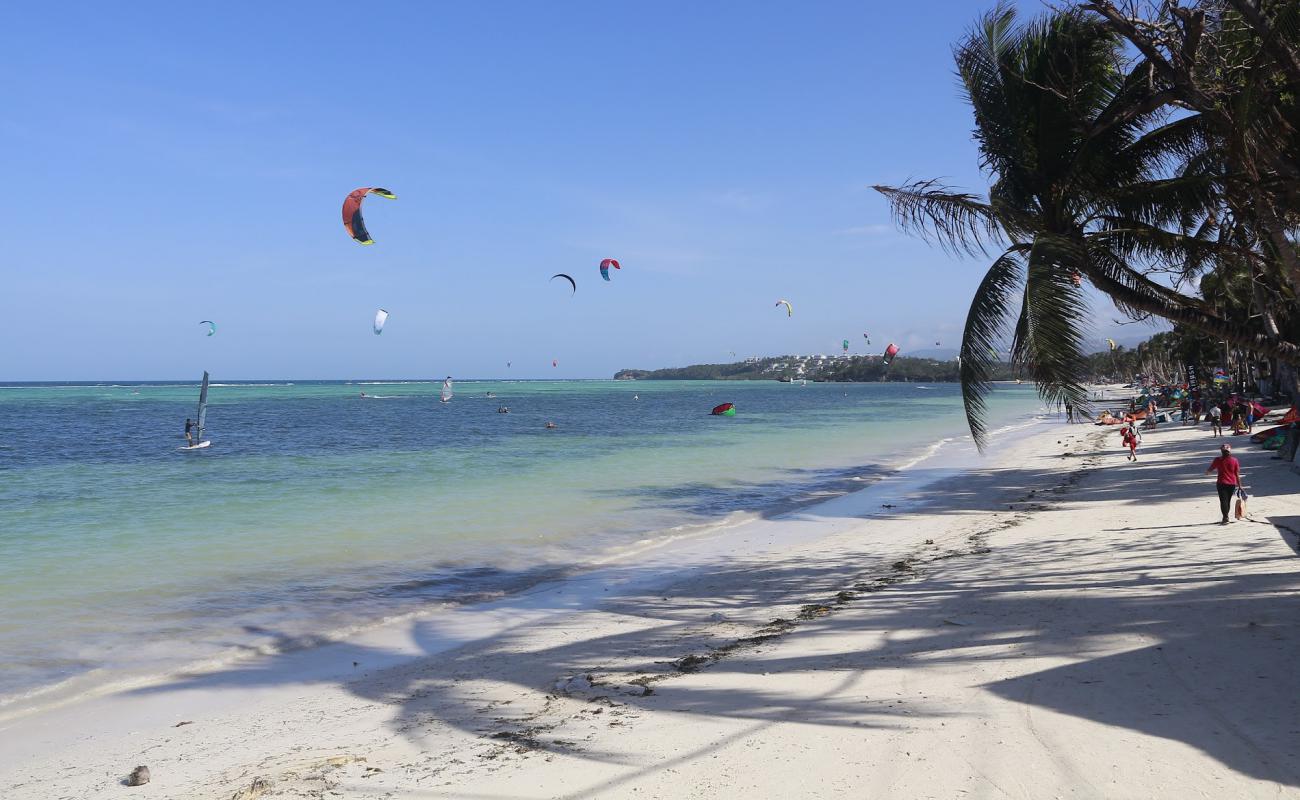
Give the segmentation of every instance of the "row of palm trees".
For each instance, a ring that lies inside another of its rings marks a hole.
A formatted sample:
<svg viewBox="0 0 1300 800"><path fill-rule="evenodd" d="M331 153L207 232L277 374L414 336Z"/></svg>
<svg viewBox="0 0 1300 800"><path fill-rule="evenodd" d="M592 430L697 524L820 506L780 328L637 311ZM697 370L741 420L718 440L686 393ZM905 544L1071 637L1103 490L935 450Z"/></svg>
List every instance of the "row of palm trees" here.
<svg viewBox="0 0 1300 800"><path fill-rule="evenodd" d="M1294 392L1300 356L1300 258L1294 236L1300 221L1300 1L1285 0L1096 0L1067 4L1028 21L1004 3L983 16L955 48L957 72L974 116L973 134L990 187L980 196L927 180L875 188L887 197L899 226L961 254L987 254L992 260L967 312L961 352L961 379L969 427L981 446L985 436L985 401L1000 351L1009 335L1012 356L1048 400L1086 409L1090 300L1099 292L1129 317L1167 319L1184 338L1195 337L1271 362Z"/></svg>

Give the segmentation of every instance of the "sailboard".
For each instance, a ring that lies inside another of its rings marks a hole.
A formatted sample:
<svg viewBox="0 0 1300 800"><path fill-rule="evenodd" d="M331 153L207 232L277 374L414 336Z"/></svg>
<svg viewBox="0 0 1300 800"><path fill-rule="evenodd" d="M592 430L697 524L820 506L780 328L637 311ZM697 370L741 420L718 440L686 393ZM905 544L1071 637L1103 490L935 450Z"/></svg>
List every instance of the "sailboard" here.
<svg viewBox="0 0 1300 800"><path fill-rule="evenodd" d="M207 448L211 445L210 441L204 439L207 404L207 397L209 385L209 373L204 370L197 410L197 423L193 438L195 444L179 447L182 452Z"/></svg>
<svg viewBox="0 0 1300 800"><path fill-rule="evenodd" d="M443 382L440 394L440 401L446 403L450 401L453 395L453 383L451 378L449 375Z"/></svg>

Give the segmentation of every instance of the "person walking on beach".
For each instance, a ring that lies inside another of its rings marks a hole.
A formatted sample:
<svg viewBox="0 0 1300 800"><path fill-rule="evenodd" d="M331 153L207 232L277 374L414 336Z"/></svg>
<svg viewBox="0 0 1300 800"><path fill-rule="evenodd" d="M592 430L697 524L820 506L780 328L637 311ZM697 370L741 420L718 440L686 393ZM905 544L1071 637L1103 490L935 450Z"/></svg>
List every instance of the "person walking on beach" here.
<svg viewBox="0 0 1300 800"><path fill-rule="evenodd" d="M193 419L187 418L185 422L184 433L187 443L187 447L191 447L193 444L193 438L192 434L193 426Z"/></svg>
<svg viewBox="0 0 1300 800"><path fill-rule="evenodd" d="M1241 485L1240 463L1232 454L1231 444L1225 443L1220 447L1220 456L1214 459L1205 474L1217 473L1216 480L1216 488L1220 504L1222 518L1219 524L1224 525L1229 524L1229 514L1232 498Z"/></svg>
<svg viewBox="0 0 1300 800"><path fill-rule="evenodd" d="M1067 423L1074 423L1074 411L1073 407L1071 403L1067 401L1064 405L1067 419Z"/></svg>
<svg viewBox="0 0 1300 800"><path fill-rule="evenodd" d="M1223 435L1221 422L1221 417L1222 413L1220 408L1216 402L1208 411L1207 417L1212 426L1212 435L1215 437L1220 437Z"/></svg>
<svg viewBox="0 0 1300 800"><path fill-rule="evenodd" d="M1140 442L1140 438L1135 425L1132 422L1122 427L1120 432L1123 445L1128 447L1129 451L1127 459L1131 461L1136 461L1136 448Z"/></svg>

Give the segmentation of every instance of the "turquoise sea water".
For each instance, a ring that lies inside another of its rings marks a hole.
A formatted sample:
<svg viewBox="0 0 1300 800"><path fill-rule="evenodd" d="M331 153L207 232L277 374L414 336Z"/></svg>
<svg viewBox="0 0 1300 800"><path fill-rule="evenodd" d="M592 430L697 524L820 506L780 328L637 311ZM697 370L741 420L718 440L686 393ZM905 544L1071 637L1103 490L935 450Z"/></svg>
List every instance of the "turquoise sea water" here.
<svg viewBox="0 0 1300 800"><path fill-rule="evenodd" d="M965 435L957 386L939 384L781 384L774 382L458 382L452 403L438 403L439 382L318 382L225 384L217 381L210 391L207 451L181 453L183 420L194 415L197 384L0 386L0 662L0 703L64 682L163 669L237 649L372 621L440 599L468 599L517 588L560 569L739 513L769 511L847 488L941 439ZM1004 387L993 394L992 417L1000 425L1037 413L1041 405L1029 387ZM711 417L708 409L726 400L738 405L735 418Z"/></svg>

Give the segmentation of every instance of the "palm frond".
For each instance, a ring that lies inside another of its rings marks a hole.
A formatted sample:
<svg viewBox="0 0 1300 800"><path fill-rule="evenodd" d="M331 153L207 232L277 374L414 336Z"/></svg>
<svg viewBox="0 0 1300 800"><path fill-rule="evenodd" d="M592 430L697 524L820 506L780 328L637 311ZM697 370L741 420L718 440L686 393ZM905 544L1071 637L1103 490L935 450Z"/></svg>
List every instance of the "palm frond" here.
<svg viewBox="0 0 1300 800"><path fill-rule="evenodd" d="M905 231L913 232L927 242L937 243L947 251L972 255L986 253L989 246L1002 241L1001 226L993 207L973 194L957 192L933 180L920 180L898 187L872 186L889 200L891 211L898 226Z"/></svg>
<svg viewBox="0 0 1300 800"><path fill-rule="evenodd" d="M976 291L966 318L961 347L960 370L962 395L967 422L977 447L982 451L987 441L987 396L991 389L994 365L997 361L997 348L1001 342L1014 300L1024 282L1024 264L1019 250L1014 248L1003 253L989 268Z"/></svg>
<svg viewBox="0 0 1300 800"><path fill-rule="evenodd" d="M1042 398L1055 405L1068 403L1088 414L1089 399L1084 380L1087 369L1087 359L1083 351L1089 316L1085 294L1071 279L1087 255L1085 247L1067 238L1046 234L1038 237L1028 255L1022 321L1017 326L1018 336L1012 347L1023 361Z"/></svg>

